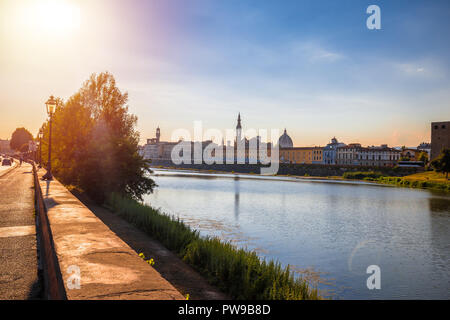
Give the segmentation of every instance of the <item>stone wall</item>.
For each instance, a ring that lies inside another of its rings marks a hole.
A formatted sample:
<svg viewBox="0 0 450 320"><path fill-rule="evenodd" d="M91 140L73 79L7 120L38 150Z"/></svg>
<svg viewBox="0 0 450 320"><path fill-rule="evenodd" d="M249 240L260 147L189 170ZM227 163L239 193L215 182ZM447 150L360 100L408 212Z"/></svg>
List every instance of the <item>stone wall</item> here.
<svg viewBox="0 0 450 320"><path fill-rule="evenodd" d="M388 176L403 176L412 174L423 171L423 168L404 168L380 167L358 166L331 165L315 164L280 164L278 174L283 175L291 175L306 176L304 175L325 177L332 176L342 176L345 172L368 171L376 171ZM182 169L213 170L218 171L242 173L255 173L259 174L261 165L255 164L215 164L211 165L203 164L183 164L177 165L173 164L171 160L161 160L152 160L151 167L172 167Z"/></svg>

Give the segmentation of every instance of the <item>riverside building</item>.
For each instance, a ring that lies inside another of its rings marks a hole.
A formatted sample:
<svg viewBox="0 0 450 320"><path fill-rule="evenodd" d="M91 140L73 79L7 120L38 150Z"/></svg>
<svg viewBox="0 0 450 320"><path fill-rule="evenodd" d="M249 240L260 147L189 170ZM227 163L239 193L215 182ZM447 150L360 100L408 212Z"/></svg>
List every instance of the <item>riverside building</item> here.
<svg viewBox="0 0 450 320"><path fill-rule="evenodd" d="M401 151L387 146L386 144L379 146L362 147L360 143L353 143L346 146L337 147L336 158L336 164L341 165L371 166L380 167L384 167L386 166L391 167L395 166L400 159Z"/></svg>
<svg viewBox="0 0 450 320"><path fill-rule="evenodd" d="M432 160L439 156L443 148L450 148L450 121L446 121L444 122L435 122L431 123L431 160Z"/></svg>

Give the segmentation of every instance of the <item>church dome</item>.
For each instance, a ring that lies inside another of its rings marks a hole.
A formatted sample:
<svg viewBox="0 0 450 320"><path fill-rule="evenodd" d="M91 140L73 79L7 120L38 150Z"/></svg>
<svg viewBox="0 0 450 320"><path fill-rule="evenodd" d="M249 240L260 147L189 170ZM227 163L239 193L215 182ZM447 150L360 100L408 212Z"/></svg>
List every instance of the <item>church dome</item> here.
<svg viewBox="0 0 450 320"><path fill-rule="evenodd" d="M286 129L285 128L283 135L281 135L278 141L278 144L280 148L291 148L293 147L293 143L291 138L290 137L287 133Z"/></svg>

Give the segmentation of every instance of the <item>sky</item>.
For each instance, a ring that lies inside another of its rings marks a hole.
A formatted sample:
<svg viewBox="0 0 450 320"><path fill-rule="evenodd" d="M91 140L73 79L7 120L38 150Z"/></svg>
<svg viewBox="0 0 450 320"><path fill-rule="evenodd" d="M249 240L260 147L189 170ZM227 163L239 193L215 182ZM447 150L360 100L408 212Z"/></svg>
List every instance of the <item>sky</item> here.
<svg viewBox="0 0 450 320"><path fill-rule="evenodd" d="M450 1L311 0L258 1L254 0L52 0L0 0L0 139L9 138L16 127L25 127L35 134L46 118L45 102L51 94L67 100L93 72L109 71L114 75L121 90L129 92L129 110L138 117L138 129L142 141L154 137L156 126L161 127L162 140L170 140L173 131L182 128L192 131L194 121L202 121L204 128L231 129L236 126L237 113L241 113L243 129L286 129L296 146L327 145L333 136L346 143L360 142L364 145L416 146L423 141L430 141L430 121L450 121ZM366 27L367 7L374 4L381 8L381 30L371 30Z"/></svg>

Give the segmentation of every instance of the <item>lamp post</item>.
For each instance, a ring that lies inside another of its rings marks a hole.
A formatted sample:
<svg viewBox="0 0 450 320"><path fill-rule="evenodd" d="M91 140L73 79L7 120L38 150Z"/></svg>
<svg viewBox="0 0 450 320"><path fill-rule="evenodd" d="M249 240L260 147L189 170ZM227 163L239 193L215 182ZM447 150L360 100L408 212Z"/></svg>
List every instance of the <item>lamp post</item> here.
<svg viewBox="0 0 450 320"><path fill-rule="evenodd" d="M42 139L43 131L42 126L39 130L38 136L39 138L39 164L38 168L42 168Z"/></svg>
<svg viewBox="0 0 450 320"><path fill-rule="evenodd" d="M53 96L50 96L50 97L45 104L46 104L47 114L48 112L49 118L49 138L48 151L48 155L47 172L43 177L44 180L52 180L53 178L51 171L51 147L52 127L52 116L55 110L56 106L56 101Z"/></svg>

